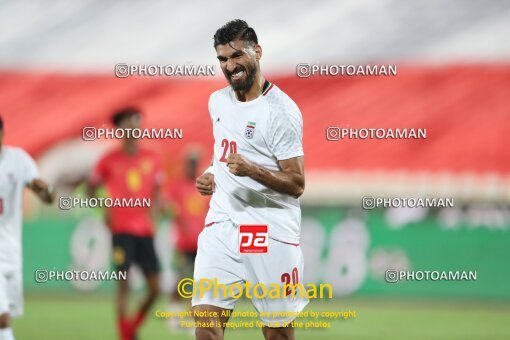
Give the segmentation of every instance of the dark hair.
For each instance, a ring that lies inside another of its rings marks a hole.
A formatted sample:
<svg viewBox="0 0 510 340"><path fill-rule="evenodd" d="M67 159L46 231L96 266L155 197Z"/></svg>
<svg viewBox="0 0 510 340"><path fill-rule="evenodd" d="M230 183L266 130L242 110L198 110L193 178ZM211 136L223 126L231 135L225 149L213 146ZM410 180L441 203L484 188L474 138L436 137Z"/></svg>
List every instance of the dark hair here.
<svg viewBox="0 0 510 340"><path fill-rule="evenodd" d="M138 108L132 107L128 107L117 111L112 115L111 119L112 123L116 126L119 126L123 120L130 117L134 115L140 115L140 111Z"/></svg>
<svg viewBox="0 0 510 340"><path fill-rule="evenodd" d="M0 115L0 130L3 130L4 126L2 117Z"/></svg>
<svg viewBox="0 0 510 340"><path fill-rule="evenodd" d="M214 35L214 46L215 48L219 45L229 44L228 43L234 40L239 39L252 44L258 44L258 39L256 34L253 28L249 27L247 23L239 18L234 20L230 21L216 31Z"/></svg>

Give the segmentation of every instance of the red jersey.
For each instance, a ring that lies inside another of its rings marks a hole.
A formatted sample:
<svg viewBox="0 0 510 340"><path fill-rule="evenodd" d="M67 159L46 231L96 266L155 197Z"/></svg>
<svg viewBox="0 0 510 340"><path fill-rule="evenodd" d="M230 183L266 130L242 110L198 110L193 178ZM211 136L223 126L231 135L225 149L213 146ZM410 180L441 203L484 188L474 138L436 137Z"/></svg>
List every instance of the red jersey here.
<svg viewBox="0 0 510 340"><path fill-rule="evenodd" d="M208 199L200 194L196 189L194 180L182 179L175 182L171 185L167 193L168 195L167 199L171 200L177 211L175 221L177 228L175 245L178 250L182 251L195 252L197 249L197 243L198 237L204 226L205 217L208 209Z"/></svg>
<svg viewBox="0 0 510 340"><path fill-rule="evenodd" d="M117 198L150 199L153 205L155 201L154 193L156 187L161 185L163 178L163 173L161 163L159 158L154 152L147 150L139 149L136 154L131 155L120 149L111 152L104 156L98 163L93 171L90 180L91 185L98 185L102 183L106 186L108 197L115 199ZM153 221L150 207L112 207L108 209L108 223L113 234L124 233L137 236L153 236Z"/></svg>

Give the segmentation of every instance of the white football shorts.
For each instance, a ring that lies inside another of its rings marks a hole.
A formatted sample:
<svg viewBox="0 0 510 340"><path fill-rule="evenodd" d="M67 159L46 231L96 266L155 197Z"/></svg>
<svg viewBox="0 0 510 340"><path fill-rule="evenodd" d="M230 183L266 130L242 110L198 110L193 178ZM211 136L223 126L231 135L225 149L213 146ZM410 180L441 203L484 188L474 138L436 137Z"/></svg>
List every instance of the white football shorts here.
<svg viewBox="0 0 510 340"><path fill-rule="evenodd" d="M198 239L198 250L195 262L194 273L194 280L197 287L201 279L214 280L228 288L234 284L245 285L248 280L251 287L261 283L269 290L276 285L282 287L286 284L292 284L303 283L302 278L304 263L302 252L300 246L281 242L268 238L268 253L239 253L238 226L231 221L223 221L204 228ZM278 298L271 297L259 289L259 294L251 294L251 302L260 315L261 322L270 327L282 327L277 325L285 325L294 320L297 313L301 312L308 303L308 299L296 290L295 294L283 294ZM211 305L230 310L234 309L237 299L228 294L223 294L223 289L219 288L215 293L213 289L207 291L200 297L198 293L193 294L192 306L203 305Z"/></svg>

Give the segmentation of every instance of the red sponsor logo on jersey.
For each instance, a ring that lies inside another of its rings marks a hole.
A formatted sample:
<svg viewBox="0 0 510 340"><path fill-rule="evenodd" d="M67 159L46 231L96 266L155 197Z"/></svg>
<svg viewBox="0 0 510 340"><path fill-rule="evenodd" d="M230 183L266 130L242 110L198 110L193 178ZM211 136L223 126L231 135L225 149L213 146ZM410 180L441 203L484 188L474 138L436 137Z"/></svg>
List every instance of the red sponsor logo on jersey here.
<svg viewBox="0 0 510 340"><path fill-rule="evenodd" d="M239 249L240 253L268 253L268 225L239 225Z"/></svg>

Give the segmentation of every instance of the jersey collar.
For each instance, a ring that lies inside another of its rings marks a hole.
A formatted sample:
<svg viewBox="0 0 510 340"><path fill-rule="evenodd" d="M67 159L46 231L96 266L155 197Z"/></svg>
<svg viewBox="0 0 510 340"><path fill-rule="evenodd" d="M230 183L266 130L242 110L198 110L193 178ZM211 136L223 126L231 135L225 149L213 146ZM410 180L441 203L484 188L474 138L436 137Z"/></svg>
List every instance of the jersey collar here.
<svg viewBox="0 0 510 340"><path fill-rule="evenodd" d="M264 96L272 89L273 85L272 83L266 80L263 87L262 92L262 96Z"/></svg>

